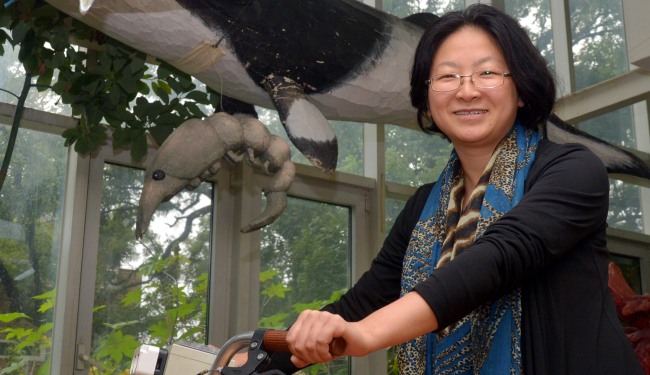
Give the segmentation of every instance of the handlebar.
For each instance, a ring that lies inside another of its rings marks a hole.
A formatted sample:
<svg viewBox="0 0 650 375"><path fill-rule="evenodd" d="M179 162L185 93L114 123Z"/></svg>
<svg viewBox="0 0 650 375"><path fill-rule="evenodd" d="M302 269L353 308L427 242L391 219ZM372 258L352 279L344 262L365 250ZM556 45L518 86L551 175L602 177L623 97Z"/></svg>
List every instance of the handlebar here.
<svg viewBox="0 0 650 375"><path fill-rule="evenodd" d="M226 367L235 354L248 346L248 359L245 365L239 368L233 373L251 375L260 374L282 374L281 372L272 370L268 372L261 373L257 371L266 366L270 360L267 355L270 353L291 352L286 341L287 331L279 330L273 330L259 329L253 332L248 332L237 335L228 340L220 350L210 370L209 375L214 373L226 375L235 368ZM333 356L340 356L345 352L346 346L345 340L341 338L336 338L329 344L330 352Z"/></svg>
<svg viewBox="0 0 650 375"><path fill-rule="evenodd" d="M289 331L279 330L271 330L266 331L263 337L264 345L269 352L291 352L286 341L286 337ZM346 347L346 343L344 339L340 338L335 338L329 345L330 354L335 357L344 354Z"/></svg>

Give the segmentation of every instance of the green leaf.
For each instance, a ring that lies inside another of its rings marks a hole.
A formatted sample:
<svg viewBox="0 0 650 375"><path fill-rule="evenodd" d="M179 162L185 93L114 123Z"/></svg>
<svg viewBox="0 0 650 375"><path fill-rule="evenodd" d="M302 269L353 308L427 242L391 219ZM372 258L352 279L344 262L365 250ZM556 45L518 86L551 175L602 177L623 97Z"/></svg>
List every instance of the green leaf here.
<svg viewBox="0 0 650 375"><path fill-rule="evenodd" d="M138 288L131 288L127 293L122 299L120 302L122 306L137 306L141 303L142 293L142 289Z"/></svg>
<svg viewBox="0 0 650 375"><path fill-rule="evenodd" d="M116 85L112 85L109 90L109 92L108 99L112 107L113 107L117 106L119 102L121 97L121 93L119 87Z"/></svg>
<svg viewBox="0 0 650 375"><path fill-rule="evenodd" d="M173 78L166 81L165 81L173 92L180 93L184 92L183 85L176 79L172 79L178 77L171 77Z"/></svg>
<svg viewBox="0 0 650 375"><path fill-rule="evenodd" d="M129 61L125 58L121 56L117 56L119 57L115 57L112 61L112 67L113 71L115 71L119 72L126 66ZM132 72L128 72L128 75L131 76Z"/></svg>
<svg viewBox="0 0 650 375"><path fill-rule="evenodd" d="M180 90L175 90L178 92L185 92L193 90L196 86L195 85L192 81L192 77L187 74L183 73L179 73L178 75L177 73L178 83L179 83L181 88Z"/></svg>
<svg viewBox="0 0 650 375"><path fill-rule="evenodd" d="M262 271L260 274L259 278L261 283L263 283L267 281L272 279L279 274L279 270L273 269L268 269L270 270Z"/></svg>
<svg viewBox="0 0 650 375"><path fill-rule="evenodd" d="M158 87L165 91L168 95L171 95L172 91L172 89L170 85L167 81L159 80L156 82L158 83Z"/></svg>
<svg viewBox="0 0 650 375"><path fill-rule="evenodd" d="M201 118L206 116L203 112L196 104L192 102L189 102L184 104L184 108L185 108L191 113L192 117Z"/></svg>
<svg viewBox="0 0 650 375"><path fill-rule="evenodd" d="M165 63L161 63L158 67L156 73L159 79L164 80L171 76L172 72L169 65Z"/></svg>
<svg viewBox="0 0 650 375"><path fill-rule="evenodd" d="M127 148L130 144L130 138L129 134L132 130L124 128L118 127L113 130L112 137L112 144L114 150L118 150Z"/></svg>
<svg viewBox="0 0 650 375"><path fill-rule="evenodd" d="M162 85L162 87L159 83L154 89L153 91L165 104L169 104L169 95L165 87L170 87L167 85Z"/></svg>
<svg viewBox="0 0 650 375"><path fill-rule="evenodd" d="M260 318L259 323L260 327L263 328L282 329L286 328L285 324L286 320L289 316L288 314L284 313L278 313L268 317Z"/></svg>
<svg viewBox="0 0 650 375"><path fill-rule="evenodd" d="M51 289L44 293L33 297L32 298L36 300L48 299L52 299L56 298L56 288L52 289Z"/></svg>
<svg viewBox="0 0 650 375"><path fill-rule="evenodd" d="M35 300L45 300L45 302L43 302L39 308L39 312L44 312L48 311L54 307L54 303L56 296L56 288L55 288L36 296L32 297Z"/></svg>
<svg viewBox="0 0 650 375"><path fill-rule="evenodd" d="M31 331L27 336L23 337L17 345L16 344L16 349L19 350L29 346L33 346L35 343L39 342L42 336L42 333L38 331Z"/></svg>
<svg viewBox="0 0 650 375"><path fill-rule="evenodd" d="M125 92L129 94L136 93L137 91L136 79L134 77L130 75L121 75L117 83Z"/></svg>
<svg viewBox="0 0 650 375"><path fill-rule="evenodd" d="M149 95L150 91L151 91L149 86L144 82L142 81L138 81L137 84L137 92L143 95Z"/></svg>
<svg viewBox="0 0 650 375"><path fill-rule="evenodd" d="M34 75L36 75L38 71L38 68L40 64L40 61L36 55L29 55L29 56L21 60L23 64L26 71ZM23 51L22 47L20 51Z"/></svg>
<svg viewBox="0 0 650 375"><path fill-rule="evenodd" d="M84 91L90 93L94 93L95 89L98 85L100 81L104 79L101 75L95 74L88 73L84 74L79 74L72 80L70 89L71 93L75 94L79 94Z"/></svg>
<svg viewBox="0 0 650 375"><path fill-rule="evenodd" d="M14 46L18 45L22 43L27 33L31 30L29 25L23 22L18 22L15 27L11 30L12 42Z"/></svg>
<svg viewBox="0 0 650 375"><path fill-rule="evenodd" d="M102 126L95 126L88 137L90 149L90 152L94 152L98 150L106 141L108 137L106 133L106 129Z"/></svg>
<svg viewBox="0 0 650 375"><path fill-rule="evenodd" d="M136 74L146 71L146 69L145 60L142 54L132 54L130 57L130 61L128 67L128 73L135 75Z"/></svg>
<svg viewBox="0 0 650 375"><path fill-rule="evenodd" d="M4 29L0 28L0 42L1 40L4 44L5 41L10 39L10 37L9 35Z"/></svg>
<svg viewBox="0 0 650 375"><path fill-rule="evenodd" d="M16 312L12 313L0 314L0 322L4 323L8 323L14 321L14 320L23 318L25 319L29 319L31 318L23 313Z"/></svg>
<svg viewBox="0 0 650 375"><path fill-rule="evenodd" d="M78 153L82 155L88 155L91 151L91 149L89 141L87 138L78 138L76 142L74 144L74 150Z"/></svg>
<svg viewBox="0 0 650 375"><path fill-rule="evenodd" d="M50 42L54 50L62 50L70 45L70 36L68 28L64 27L60 27L56 33L54 33L53 37Z"/></svg>
<svg viewBox="0 0 650 375"><path fill-rule="evenodd" d="M5 368L0 371L0 375L9 374L21 373L24 368L27 368L28 365L31 360L29 357L25 356L18 360L19 361L12 362L9 366Z"/></svg>
<svg viewBox="0 0 650 375"><path fill-rule="evenodd" d="M38 88L37 86L37 91L42 92L48 90L48 89L51 84L54 70L51 68L47 68L43 74L38 76L36 84L40 86Z"/></svg>
<svg viewBox="0 0 650 375"><path fill-rule="evenodd" d="M289 291L292 289L280 283L275 283L277 284L274 284L264 288L261 292L261 294L271 297L285 298L285 292Z"/></svg>
<svg viewBox="0 0 650 375"><path fill-rule="evenodd" d="M171 334L171 329L167 325L164 320L160 320L153 325L148 328L149 333L153 337L159 338L163 342L167 341L167 340Z"/></svg>
<svg viewBox="0 0 650 375"><path fill-rule="evenodd" d="M190 99L198 103L202 104L206 104L206 105L210 103L208 99L208 95L206 92L200 91L195 90L188 93L185 97L186 99Z"/></svg>
<svg viewBox="0 0 650 375"><path fill-rule="evenodd" d="M132 143L131 154L131 158L136 162L141 162L144 158L146 156L148 147L147 146L146 137L144 132L139 132L134 138Z"/></svg>
<svg viewBox="0 0 650 375"><path fill-rule="evenodd" d="M179 305L176 309L178 316L176 317L181 318L186 317L190 315L196 311L196 306L190 303L186 303Z"/></svg>

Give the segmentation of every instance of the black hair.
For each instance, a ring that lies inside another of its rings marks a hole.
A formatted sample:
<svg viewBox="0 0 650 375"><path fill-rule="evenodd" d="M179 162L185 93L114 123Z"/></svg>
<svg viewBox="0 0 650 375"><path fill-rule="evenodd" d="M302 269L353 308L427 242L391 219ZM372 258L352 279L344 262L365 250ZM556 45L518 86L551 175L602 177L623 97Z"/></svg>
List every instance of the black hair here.
<svg viewBox="0 0 650 375"><path fill-rule="evenodd" d="M535 127L547 119L553 110L556 98L555 80L539 51L532 43L526 32L514 18L491 6L480 4L474 4L461 11L450 12L441 17L422 35L415 53L412 67L410 96L412 105L417 109L417 120L420 128L427 132L440 132L439 128L428 115L428 102L429 88L425 81L429 78L434 55L447 37L464 27L475 27L487 33L495 42L503 56L511 74L518 94L525 105L517 111L517 118L524 126Z"/></svg>

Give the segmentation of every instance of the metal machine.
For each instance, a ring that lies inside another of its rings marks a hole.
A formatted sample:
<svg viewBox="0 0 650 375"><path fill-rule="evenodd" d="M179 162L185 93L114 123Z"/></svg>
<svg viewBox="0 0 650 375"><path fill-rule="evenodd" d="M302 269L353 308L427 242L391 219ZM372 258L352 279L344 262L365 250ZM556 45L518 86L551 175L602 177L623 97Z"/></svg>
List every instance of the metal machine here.
<svg viewBox="0 0 650 375"><path fill-rule="evenodd" d="M273 369L268 369L270 362L270 354L276 352L289 352L289 348L286 342L286 331L259 329L258 330L237 335L228 340L220 350L215 350L207 346L181 341L175 343L164 349L148 345L143 345L136 349L131 366L130 375L202 375L206 374L233 375L287 375L280 371ZM248 360L242 367L234 367L231 361L236 354L248 347ZM330 352L335 355L341 355L345 350L345 341L336 338L330 345Z"/></svg>

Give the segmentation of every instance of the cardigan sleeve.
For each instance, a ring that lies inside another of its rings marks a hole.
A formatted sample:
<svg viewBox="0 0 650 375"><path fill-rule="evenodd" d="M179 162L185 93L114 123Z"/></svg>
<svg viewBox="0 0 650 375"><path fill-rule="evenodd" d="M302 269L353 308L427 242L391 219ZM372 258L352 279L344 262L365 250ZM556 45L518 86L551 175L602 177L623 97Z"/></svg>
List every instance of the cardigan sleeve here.
<svg viewBox="0 0 650 375"><path fill-rule="evenodd" d="M526 181L525 193L519 204L486 229L482 237L453 260L433 272L431 276L414 288L428 303L436 315L441 329L457 321L479 306L490 301L520 286L527 280L562 257L580 242L605 228L608 208L608 180L604 164L585 148L577 145L556 145L538 154Z"/></svg>

